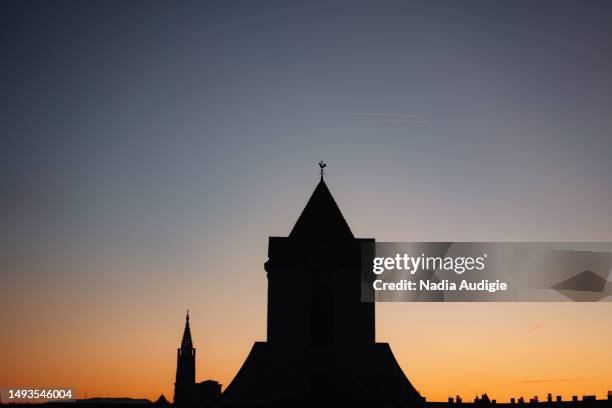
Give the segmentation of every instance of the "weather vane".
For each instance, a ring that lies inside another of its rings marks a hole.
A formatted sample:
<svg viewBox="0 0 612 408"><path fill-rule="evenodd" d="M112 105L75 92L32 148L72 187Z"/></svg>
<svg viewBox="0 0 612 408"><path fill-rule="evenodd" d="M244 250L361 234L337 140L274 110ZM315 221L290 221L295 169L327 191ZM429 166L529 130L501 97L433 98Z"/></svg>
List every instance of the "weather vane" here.
<svg viewBox="0 0 612 408"><path fill-rule="evenodd" d="M320 171L321 179L325 173L324 172L324 168L326 167L326 163L322 161L321 160L318 164L320 168Z"/></svg>

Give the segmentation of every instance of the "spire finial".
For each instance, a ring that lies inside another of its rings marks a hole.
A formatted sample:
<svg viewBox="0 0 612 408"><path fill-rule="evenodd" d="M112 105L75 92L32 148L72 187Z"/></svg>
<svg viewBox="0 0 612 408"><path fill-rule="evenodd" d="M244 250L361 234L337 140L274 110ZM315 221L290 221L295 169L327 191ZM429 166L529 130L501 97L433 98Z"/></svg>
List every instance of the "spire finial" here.
<svg viewBox="0 0 612 408"><path fill-rule="evenodd" d="M320 168L320 172L321 180L323 179L324 171L325 166L326 168L326 163L322 161L321 160L318 164Z"/></svg>
<svg viewBox="0 0 612 408"><path fill-rule="evenodd" d="M186 314L186 320L188 323L189 319L189 309L187 309Z"/></svg>

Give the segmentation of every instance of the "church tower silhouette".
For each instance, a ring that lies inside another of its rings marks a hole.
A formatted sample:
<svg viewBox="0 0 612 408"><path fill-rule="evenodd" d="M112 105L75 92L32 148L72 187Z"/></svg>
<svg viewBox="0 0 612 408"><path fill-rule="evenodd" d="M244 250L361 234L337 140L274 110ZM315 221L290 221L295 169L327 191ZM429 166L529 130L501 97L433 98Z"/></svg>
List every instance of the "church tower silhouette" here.
<svg viewBox="0 0 612 408"><path fill-rule="evenodd" d="M263 406L310 403L325 404L350 401L354 404L417 405L424 401L406 377L396 361L388 344L375 342L375 304L361 301L361 275L362 247L373 252L374 239L355 238L323 179L323 166L321 162L321 179L288 237L269 237L268 260L265 264L268 282L267 342L256 342L240 370L222 395L221 402L226 405Z"/></svg>
<svg viewBox="0 0 612 408"><path fill-rule="evenodd" d="M181 343L181 347L177 349L177 364L174 395L174 403L177 405L186 405L190 404L193 398L192 394L195 384L195 358L196 350L193 346L189 322L189 313L187 310L185 326Z"/></svg>

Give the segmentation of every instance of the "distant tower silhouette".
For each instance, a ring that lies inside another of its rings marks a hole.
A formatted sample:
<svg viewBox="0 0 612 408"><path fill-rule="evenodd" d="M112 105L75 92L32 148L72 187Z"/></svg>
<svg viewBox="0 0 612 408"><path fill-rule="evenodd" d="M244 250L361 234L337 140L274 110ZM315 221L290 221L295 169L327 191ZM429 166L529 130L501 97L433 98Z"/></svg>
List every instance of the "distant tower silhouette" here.
<svg viewBox="0 0 612 408"><path fill-rule="evenodd" d="M174 396L174 403L177 405L189 405L193 398L192 394L194 389L195 381L195 358L196 350L193 346L189 322L189 311L187 311L186 320L181 346L177 351L177 365L175 385Z"/></svg>

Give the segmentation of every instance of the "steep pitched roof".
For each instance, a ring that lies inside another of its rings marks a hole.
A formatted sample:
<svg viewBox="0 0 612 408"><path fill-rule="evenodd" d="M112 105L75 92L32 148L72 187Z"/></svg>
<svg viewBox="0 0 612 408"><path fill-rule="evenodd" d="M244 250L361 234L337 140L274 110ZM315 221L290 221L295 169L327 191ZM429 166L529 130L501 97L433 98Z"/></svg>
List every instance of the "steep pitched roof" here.
<svg viewBox="0 0 612 408"><path fill-rule="evenodd" d="M169 401L166 398L163 393L162 393L158 399L154 402L155 405L159 405L164 406L170 405Z"/></svg>
<svg viewBox="0 0 612 408"><path fill-rule="evenodd" d="M322 178L319 182L292 230L288 238L304 241L317 241L324 240L328 241L354 239L353 235L337 204Z"/></svg>

